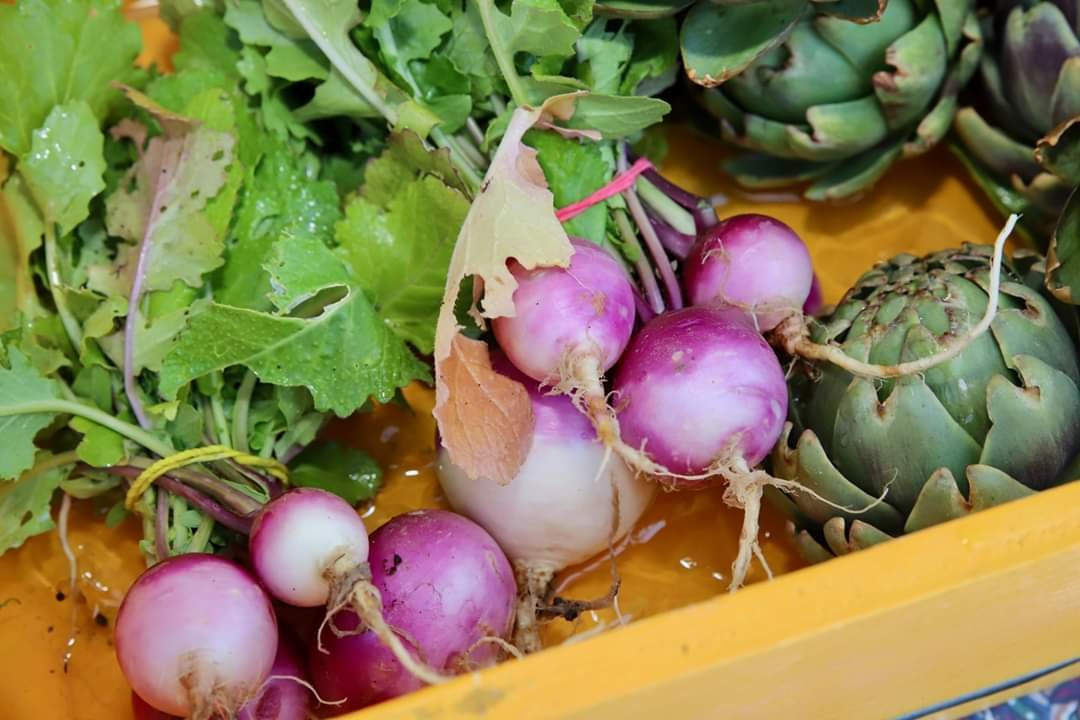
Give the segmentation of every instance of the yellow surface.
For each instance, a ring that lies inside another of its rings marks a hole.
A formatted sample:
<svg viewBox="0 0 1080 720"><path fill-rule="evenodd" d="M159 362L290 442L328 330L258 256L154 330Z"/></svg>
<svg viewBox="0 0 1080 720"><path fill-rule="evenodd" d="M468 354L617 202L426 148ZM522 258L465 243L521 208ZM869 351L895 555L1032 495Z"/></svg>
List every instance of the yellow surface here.
<svg viewBox="0 0 1080 720"><path fill-rule="evenodd" d="M730 597L720 595L735 548L739 517L722 507L718 490L662 496L644 517L619 561L622 613L634 622L624 628L381 706L357 718L547 717L556 713L583 718L708 717L874 718L891 716L1018 675L1080 651L1080 483L757 586ZM32 539L19 551L0 557L0 718L107 720L130 718L128 696L110 647L110 630L91 620L98 609L111 624L121 593L141 569L134 524L106 531L89 504L76 504L71 535L78 561L80 594L58 602L55 592L67 589L68 568L55 534ZM698 193L728 192L731 200L720 212L766 211L788 222L808 240L829 300L834 300L871 263L901 250L920 253L969 240L991 242L998 223L952 158L942 151L899 166L861 203L839 208L797 203L753 203L736 195L717 170L718 146L683 131L674 133L667 175ZM393 407L332 428L329 434L370 450L387 470L388 484L366 521L372 529L398 511L441 504L432 470L430 394L420 389L410 394L416 413ZM610 578L606 562L565 574L561 592L582 598L604 594ZM764 545L773 569L784 574L799 566L775 516L766 513ZM554 646L575 630L581 637L610 614L547 626L545 640ZM143 22L149 48L142 60L164 57L174 46L160 22ZM72 623L76 628L68 673L62 668Z"/></svg>

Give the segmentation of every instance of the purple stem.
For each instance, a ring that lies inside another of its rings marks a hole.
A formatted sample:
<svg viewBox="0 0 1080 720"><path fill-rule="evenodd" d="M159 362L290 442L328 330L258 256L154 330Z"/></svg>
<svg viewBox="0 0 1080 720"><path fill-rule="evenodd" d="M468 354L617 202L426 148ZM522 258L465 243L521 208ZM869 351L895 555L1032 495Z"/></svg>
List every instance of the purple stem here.
<svg viewBox="0 0 1080 720"><path fill-rule="evenodd" d="M167 475L156 478L155 483L161 490L165 490L181 497L222 525L241 533L248 534L253 520L235 513L208 496ZM141 469L133 466L113 466L108 468L99 468L108 473L133 480L141 473Z"/></svg>
<svg viewBox="0 0 1080 720"><path fill-rule="evenodd" d="M169 509L168 506L169 501L168 492L163 488L158 488L156 495L155 530L155 545L157 558L159 562L168 558L171 554L167 539L167 529Z"/></svg>
<svg viewBox="0 0 1080 720"><path fill-rule="evenodd" d="M635 288L634 291L634 296L637 313L643 323L647 322L657 315L656 313L645 299L643 295Z"/></svg>
<svg viewBox="0 0 1080 720"><path fill-rule="evenodd" d="M683 308L681 289L672 269L670 262L644 209L635 191L631 188L623 192L628 208L638 227L653 259L657 270L664 284L671 309L676 310ZM618 161L619 172L625 172L628 166L624 145Z"/></svg>
<svg viewBox="0 0 1080 720"><path fill-rule="evenodd" d="M124 388L133 413L142 429L151 429L152 425L145 411L136 386L134 361L135 347L135 335L138 321L139 307L144 282L146 266L152 245L147 231L140 246L129 302L124 333ZM152 211L148 229L153 221L156 210Z"/></svg>
<svg viewBox="0 0 1080 720"><path fill-rule="evenodd" d="M646 209L661 243L668 252L681 260L688 255L697 238L678 232L662 219Z"/></svg>
<svg viewBox="0 0 1080 720"><path fill-rule="evenodd" d="M160 487L181 497L223 526L245 535L250 533L253 520L233 513L214 500L183 484L167 476L163 476L155 481Z"/></svg>
<svg viewBox="0 0 1080 720"><path fill-rule="evenodd" d="M278 497L283 493L284 489L280 482L272 476L261 473L250 467L243 465L232 460L228 460L229 465L237 472L245 477L249 480L263 489L271 499Z"/></svg>

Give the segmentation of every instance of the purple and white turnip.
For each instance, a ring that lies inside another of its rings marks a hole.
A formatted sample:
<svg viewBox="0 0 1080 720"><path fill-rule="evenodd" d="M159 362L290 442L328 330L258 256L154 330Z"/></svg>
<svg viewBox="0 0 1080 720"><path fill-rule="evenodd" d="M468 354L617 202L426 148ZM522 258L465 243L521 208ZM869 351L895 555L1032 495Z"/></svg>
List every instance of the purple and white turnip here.
<svg viewBox="0 0 1080 720"><path fill-rule="evenodd" d="M462 516L443 510L422 510L396 516L372 534L370 549L371 583L384 600L384 619L426 665L448 676L494 664L512 629L516 592L512 567L497 544L482 527ZM353 710L416 690L424 685L421 679L403 668L399 658L372 631L359 629L354 612L345 608L330 620L342 633L323 627L319 644L309 650L309 664L312 680L320 696L329 701L343 700L340 711Z"/></svg>
<svg viewBox="0 0 1080 720"><path fill-rule="evenodd" d="M620 457L611 454L598 439L590 420L580 413L567 396L540 392L539 383L522 375L498 353L492 360L497 371L522 383L529 392L534 422L531 444L526 460L510 483L504 486L485 478L474 479L453 463L445 449L440 450L437 468L442 489L453 508L471 518L490 532L513 562L521 595L514 638L516 647L527 653L540 649L536 628L537 603L546 596L554 573L604 551L630 531L648 505L653 493L653 485L627 467Z"/></svg>
<svg viewBox="0 0 1080 720"><path fill-rule="evenodd" d="M219 715L232 716L259 692L272 669L278 647L278 630L270 599L246 570L227 560L207 554L188 554L166 560L145 571L130 588L119 611L115 629L116 651L120 666L133 691L155 709L165 713L202 720Z"/></svg>

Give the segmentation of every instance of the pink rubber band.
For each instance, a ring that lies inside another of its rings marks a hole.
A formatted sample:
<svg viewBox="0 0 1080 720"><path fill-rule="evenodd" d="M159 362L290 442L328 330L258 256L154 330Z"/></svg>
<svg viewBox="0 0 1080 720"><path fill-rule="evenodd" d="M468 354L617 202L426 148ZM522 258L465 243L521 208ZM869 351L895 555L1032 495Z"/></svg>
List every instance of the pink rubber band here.
<svg viewBox="0 0 1080 720"><path fill-rule="evenodd" d="M635 161L629 169L613 178L610 182L585 198L556 211L556 217L561 222L565 222L609 198L630 188L640 174L653 167L652 163L646 158L642 157Z"/></svg>

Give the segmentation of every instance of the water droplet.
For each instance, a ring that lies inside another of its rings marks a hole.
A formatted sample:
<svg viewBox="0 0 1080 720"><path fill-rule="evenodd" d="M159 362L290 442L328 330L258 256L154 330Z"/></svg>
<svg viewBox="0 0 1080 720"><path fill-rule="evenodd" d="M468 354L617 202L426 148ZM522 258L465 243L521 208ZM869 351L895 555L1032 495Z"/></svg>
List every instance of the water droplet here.
<svg viewBox="0 0 1080 720"><path fill-rule="evenodd" d="M688 556L679 560L679 564L686 569L693 569L697 567L697 561L692 558Z"/></svg>
<svg viewBox="0 0 1080 720"><path fill-rule="evenodd" d="M720 571L715 571L710 574L715 580L720 581L725 581L725 576Z"/></svg>

